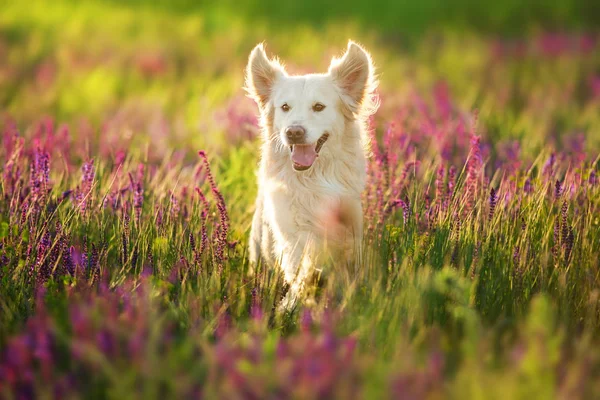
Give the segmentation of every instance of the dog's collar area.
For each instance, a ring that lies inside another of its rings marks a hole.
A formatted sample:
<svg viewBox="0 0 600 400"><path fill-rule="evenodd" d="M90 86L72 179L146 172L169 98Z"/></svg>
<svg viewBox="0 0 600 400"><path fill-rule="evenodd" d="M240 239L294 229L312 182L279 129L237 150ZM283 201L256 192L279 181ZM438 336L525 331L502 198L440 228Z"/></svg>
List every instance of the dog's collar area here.
<svg viewBox="0 0 600 400"><path fill-rule="evenodd" d="M290 145L290 151L292 154L292 165L295 171L305 171L309 169L312 165L318 156L318 154L324 144L328 139L329 133L325 132L317 141L314 148L310 145ZM297 158L304 158L298 162ZM300 146L304 149L299 150ZM295 157L297 153L301 154Z"/></svg>

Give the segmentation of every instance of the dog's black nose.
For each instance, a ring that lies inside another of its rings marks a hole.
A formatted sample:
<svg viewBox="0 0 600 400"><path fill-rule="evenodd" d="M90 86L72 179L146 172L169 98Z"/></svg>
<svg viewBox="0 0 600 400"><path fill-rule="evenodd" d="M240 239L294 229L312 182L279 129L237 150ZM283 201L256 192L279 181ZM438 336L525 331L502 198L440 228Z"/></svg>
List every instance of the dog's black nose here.
<svg viewBox="0 0 600 400"><path fill-rule="evenodd" d="M300 144L304 143L306 132L304 128L302 126L298 125L292 125L287 128L285 132L290 144Z"/></svg>

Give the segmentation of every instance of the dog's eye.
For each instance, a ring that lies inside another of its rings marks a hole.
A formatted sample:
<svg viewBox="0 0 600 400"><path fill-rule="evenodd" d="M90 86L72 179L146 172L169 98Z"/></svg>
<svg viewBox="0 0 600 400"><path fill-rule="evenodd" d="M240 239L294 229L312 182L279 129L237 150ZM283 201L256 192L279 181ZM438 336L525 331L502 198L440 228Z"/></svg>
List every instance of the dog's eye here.
<svg viewBox="0 0 600 400"><path fill-rule="evenodd" d="M288 112L290 110L290 106L286 103L284 103L281 107L281 108L284 112Z"/></svg>
<svg viewBox="0 0 600 400"><path fill-rule="evenodd" d="M318 112L320 112L324 110L326 106L320 103L317 103L313 105L313 111Z"/></svg>

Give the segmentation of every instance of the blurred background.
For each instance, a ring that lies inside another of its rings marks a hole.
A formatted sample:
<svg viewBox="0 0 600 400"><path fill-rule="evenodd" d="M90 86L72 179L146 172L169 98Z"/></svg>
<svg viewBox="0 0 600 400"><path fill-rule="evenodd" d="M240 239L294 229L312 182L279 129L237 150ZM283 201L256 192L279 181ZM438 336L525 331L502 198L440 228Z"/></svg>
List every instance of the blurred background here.
<svg viewBox="0 0 600 400"><path fill-rule="evenodd" d="M589 0L522 1L512 0L487 3L466 0L378 1L352 1L312 0L292 2L270 0L216 1L155 0L95 1L2 1L0 20L0 103L3 118L14 118L22 127L46 114L110 142L112 135L157 149L171 144L177 148L206 147L217 150L225 144L244 142L256 134L255 108L242 91L244 62L253 46L264 40L269 54L281 56L292 72L325 71L331 57L343 51L350 37L371 49L380 74L383 105L379 117L390 118L386 110L397 110L398 104L417 94L445 92L461 109L478 109L482 119L493 132L495 120L512 121L509 131L501 135L523 140L526 130L544 130L543 134L530 135L521 145L534 151L563 126L586 128L597 125L588 100L600 97L598 34L600 2ZM525 110L537 118L518 119ZM587 142L596 150L599 138ZM535 128L526 125L535 120Z"/></svg>
<svg viewBox="0 0 600 400"><path fill-rule="evenodd" d="M16 398L36 398L30 386L35 379L40 393L91 393L83 398L138 398L142 384L145 398L189 398L202 393L204 398L267 398L266 392L281 398L332 398L328 388L341 388L339 398L381 398L391 382L396 397L426 398L426 392L451 393L450 398L600 398L600 266L597 255L600 247L600 0L475 1L471 0L303 0L140 1L0 0L0 160L0 295L0 395L14 388ZM313 336L311 311L293 314L275 312L282 281L273 270L264 270L247 279L247 239L254 206L259 150L257 108L242 91L247 56L257 43L265 42L268 55L281 57L292 74L326 70L332 57L344 52L349 38L362 43L372 54L379 74L381 106L371 124L375 145L363 199L370 258L358 273L333 269L313 315L322 322L324 336ZM325 310L341 311L341 320L330 320Z"/></svg>

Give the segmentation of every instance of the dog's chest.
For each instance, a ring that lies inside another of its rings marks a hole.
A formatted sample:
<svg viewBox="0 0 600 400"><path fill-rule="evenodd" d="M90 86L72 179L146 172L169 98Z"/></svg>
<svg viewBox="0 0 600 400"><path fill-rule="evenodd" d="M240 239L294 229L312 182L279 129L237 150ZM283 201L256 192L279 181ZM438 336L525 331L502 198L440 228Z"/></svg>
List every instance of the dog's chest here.
<svg viewBox="0 0 600 400"><path fill-rule="evenodd" d="M276 229L285 232L312 231L322 231L338 211L342 202L348 200L360 201L360 195L353 188L349 188L341 182L332 179L326 180L317 179L307 180L300 180L293 177L285 181L271 182L266 191L265 204L269 218Z"/></svg>

